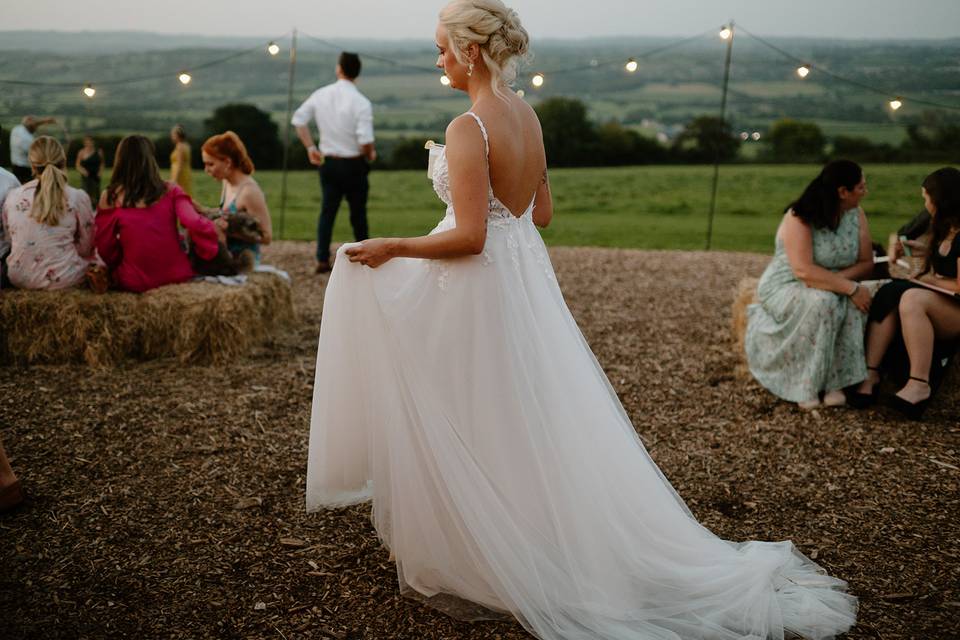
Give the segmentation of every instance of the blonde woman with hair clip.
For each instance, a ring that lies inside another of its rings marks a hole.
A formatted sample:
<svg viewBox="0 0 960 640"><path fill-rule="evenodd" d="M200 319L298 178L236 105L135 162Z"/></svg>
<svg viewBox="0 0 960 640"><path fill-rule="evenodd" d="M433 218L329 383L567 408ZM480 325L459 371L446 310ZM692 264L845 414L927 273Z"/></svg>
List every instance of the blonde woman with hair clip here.
<svg viewBox="0 0 960 640"><path fill-rule="evenodd" d="M2 207L3 229L12 249L7 259L7 277L15 287L27 289L62 289L77 286L89 277L91 286L98 291L106 289L106 273L99 261L94 248L94 213L89 196L83 191L67 185L66 156L60 143L52 137L40 136L31 144L28 156L34 179L8 193Z"/></svg>
<svg viewBox="0 0 960 640"><path fill-rule="evenodd" d="M651 459L569 311L537 228L551 222L552 204L541 131L535 112L508 87L529 40L516 14L497 0L458 0L443 8L436 31L439 63L454 87L469 94L472 109L452 121L432 175L434 189L447 208L445 217L429 235L413 238L379 238L341 246L325 293L312 409L306 495L308 511L373 500L373 525L396 561L400 591L465 620L512 615L533 635L544 640L707 639L782 638L791 631L809 638L828 638L849 628L855 621L856 599L845 593L845 582L828 576L789 542L728 543L700 525Z"/></svg>

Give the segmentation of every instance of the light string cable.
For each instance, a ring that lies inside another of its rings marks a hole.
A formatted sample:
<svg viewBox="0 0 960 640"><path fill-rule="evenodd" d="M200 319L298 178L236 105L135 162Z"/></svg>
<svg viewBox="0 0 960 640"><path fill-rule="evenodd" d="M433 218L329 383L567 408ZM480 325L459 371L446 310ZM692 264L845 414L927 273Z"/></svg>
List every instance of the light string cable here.
<svg viewBox="0 0 960 640"><path fill-rule="evenodd" d="M429 73L433 74L437 73L438 69L434 67L421 66L402 62L386 57L358 51L358 55L364 58L378 61L392 66L418 72ZM349 50L329 41L304 32L298 32L307 38L316 42L329 49L339 51L345 51Z"/></svg>
<svg viewBox="0 0 960 640"><path fill-rule="evenodd" d="M737 23L737 29L756 41L784 57L797 63L801 66L817 71L833 79L888 98L892 98L926 106L943 109L960 111L960 105L952 105L913 97L900 93L868 84L864 82L839 75L823 67L814 64L808 60L801 58L783 49L743 27L741 23Z"/></svg>
<svg viewBox="0 0 960 640"><path fill-rule="evenodd" d="M714 32L715 27L697 34L665 44L640 53L628 58L634 60L648 58L675 48L703 38ZM622 65L625 60L622 56L603 60L598 62L544 71L536 73L550 76L576 72L614 65ZM363 57L382 62L397 67L419 72L436 73L437 68L421 66L402 62L387 57L361 52L357 53ZM342 51L347 50L328 40L314 36L308 33L300 32L306 37L332 50Z"/></svg>
<svg viewBox="0 0 960 640"><path fill-rule="evenodd" d="M704 38L709 35L714 33L717 29L711 28L695 35L687 37L644 51L632 56L628 59L632 60L645 59ZM624 57L617 57L591 63L584 65L565 67L553 70L546 70L537 73L551 76L578 72L608 66L618 65L619 66L624 64Z"/></svg>
<svg viewBox="0 0 960 640"><path fill-rule="evenodd" d="M227 55L194 65L180 68L174 72L167 72L134 77L80 83L68 81L34 81L0 78L0 84L28 86L70 88L85 84L95 86L113 86L172 77L175 78L186 70L191 72L219 65L242 56L247 55L255 51L261 51L278 40L282 40L291 34L287 33L278 38L260 43L255 46L235 51Z"/></svg>

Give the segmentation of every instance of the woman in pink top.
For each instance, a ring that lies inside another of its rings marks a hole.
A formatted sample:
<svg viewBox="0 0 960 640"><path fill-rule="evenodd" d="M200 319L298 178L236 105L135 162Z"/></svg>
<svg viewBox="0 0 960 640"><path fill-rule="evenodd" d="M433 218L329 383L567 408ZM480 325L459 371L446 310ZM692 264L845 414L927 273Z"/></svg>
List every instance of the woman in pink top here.
<svg viewBox="0 0 960 640"><path fill-rule="evenodd" d="M191 279L194 273L187 255L181 246L177 228L177 221L187 230L199 259L210 260L218 253L218 232L213 222L197 213L189 196L178 186L161 180L151 141L143 136L131 134L118 144L111 181L101 197L96 218L96 245L101 257L111 270L113 282L119 289L138 292Z"/></svg>
<svg viewBox="0 0 960 640"><path fill-rule="evenodd" d="M15 287L27 289L64 289L83 283L88 270L97 260L93 245L94 215L89 197L84 191L67 186L66 158L63 148L57 140L47 136L40 136L29 147L29 160L33 173L37 178L9 192L2 207L2 228L11 246L11 252L7 259L8 278Z"/></svg>

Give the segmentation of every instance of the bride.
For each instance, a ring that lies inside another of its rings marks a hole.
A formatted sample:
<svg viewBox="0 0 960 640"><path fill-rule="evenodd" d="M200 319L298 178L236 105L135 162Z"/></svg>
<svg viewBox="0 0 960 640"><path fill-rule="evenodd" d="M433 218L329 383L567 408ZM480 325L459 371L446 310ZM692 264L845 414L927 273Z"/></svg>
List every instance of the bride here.
<svg viewBox="0 0 960 640"><path fill-rule="evenodd" d="M312 412L306 495L308 511L372 500L375 529L396 560L401 590L467 618L508 613L540 639L778 639L789 633L823 639L847 630L855 621L856 599L845 593L845 582L828 576L787 541L733 543L719 539L698 523L649 456L565 304L537 227L550 223L552 206L540 125L532 108L506 88L529 44L516 13L497 0L455 0L442 9L436 33L439 63L455 88L468 92L473 108L452 121L433 171L433 188L447 206L445 217L427 237L379 238L342 246L324 300Z"/></svg>

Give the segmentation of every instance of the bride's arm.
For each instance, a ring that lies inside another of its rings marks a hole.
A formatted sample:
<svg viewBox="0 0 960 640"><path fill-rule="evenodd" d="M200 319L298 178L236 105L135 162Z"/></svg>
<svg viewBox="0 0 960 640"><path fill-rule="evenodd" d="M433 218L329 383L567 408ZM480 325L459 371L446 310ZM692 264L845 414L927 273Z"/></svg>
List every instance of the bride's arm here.
<svg viewBox="0 0 960 640"><path fill-rule="evenodd" d="M552 219L553 211L552 194L545 155L545 151L542 147L542 130L540 127L539 120L535 118L538 128L538 132L541 143L541 155L540 159L544 167L540 183L538 185L534 200L534 207L532 213L532 219L535 225L541 228L547 227Z"/></svg>
<svg viewBox="0 0 960 640"><path fill-rule="evenodd" d="M548 174L545 167L539 184L536 192L532 216L534 224L539 227L544 228L548 226L552 219L553 210L552 199Z"/></svg>
<svg viewBox="0 0 960 640"><path fill-rule="evenodd" d="M475 121L466 115L454 119L446 130L446 147L445 152L449 171L450 191L456 213L456 228L431 235L409 238L380 238L363 241L360 245L345 250L351 262L360 262L371 267L376 267L395 257L439 259L479 254L483 249L486 238L486 220L488 212L489 175L483 137Z"/></svg>

